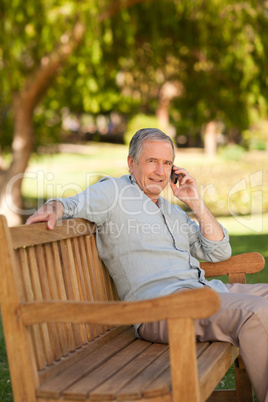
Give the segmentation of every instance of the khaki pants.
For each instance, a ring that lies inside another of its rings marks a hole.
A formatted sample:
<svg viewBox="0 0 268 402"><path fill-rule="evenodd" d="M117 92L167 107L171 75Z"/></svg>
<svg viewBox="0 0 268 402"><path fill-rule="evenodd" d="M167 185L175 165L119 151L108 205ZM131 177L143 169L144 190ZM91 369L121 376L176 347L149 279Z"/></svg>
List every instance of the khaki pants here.
<svg viewBox="0 0 268 402"><path fill-rule="evenodd" d="M209 318L195 321L196 341L224 341L229 342L238 347L259 402L268 402L268 284L258 284L254 285L248 284L227 284L230 293L219 293L221 300L221 307L219 311ZM142 324L139 328L139 334L143 339L155 342L168 343L168 334L166 321L158 321L160 322Z"/></svg>

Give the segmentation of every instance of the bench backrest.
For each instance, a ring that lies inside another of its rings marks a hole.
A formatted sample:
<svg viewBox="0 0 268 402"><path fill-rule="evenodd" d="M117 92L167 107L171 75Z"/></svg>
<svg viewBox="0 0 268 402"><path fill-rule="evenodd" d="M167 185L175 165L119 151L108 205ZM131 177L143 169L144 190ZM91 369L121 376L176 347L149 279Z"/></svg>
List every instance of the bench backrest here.
<svg viewBox="0 0 268 402"><path fill-rule="evenodd" d="M15 308L16 303L45 300L105 301L110 300L118 300L118 296L113 282L98 256L95 241L95 226L89 222L81 219L58 221L54 231L49 231L46 227L46 222L29 226L21 226L8 229L11 238L6 238L6 234L1 234L2 247L8 248L12 258L12 267L4 267L3 261L1 268L1 278L8 270L12 270L14 291L10 290L3 303L8 302L6 299L16 294L17 300L11 300ZM59 360L70 353L86 344L91 340L107 331L108 326L77 324L50 324L35 325L30 328L30 337L36 361L35 365L39 371ZM3 236L5 241L9 244L4 245ZM12 286L9 279L8 287Z"/></svg>

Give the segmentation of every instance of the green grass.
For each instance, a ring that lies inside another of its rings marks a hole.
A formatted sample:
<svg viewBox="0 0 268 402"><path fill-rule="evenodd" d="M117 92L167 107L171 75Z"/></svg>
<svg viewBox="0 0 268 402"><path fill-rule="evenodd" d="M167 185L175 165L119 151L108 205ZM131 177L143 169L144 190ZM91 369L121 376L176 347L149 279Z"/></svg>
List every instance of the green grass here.
<svg viewBox="0 0 268 402"><path fill-rule="evenodd" d="M12 394L11 384L8 366L5 344L3 333L2 324L1 319L0 322L0 400L3 401L13 401Z"/></svg>
<svg viewBox="0 0 268 402"><path fill-rule="evenodd" d="M247 276L247 283L268 283L268 213L262 215L261 219L262 223L262 229L261 233L255 232L254 230L244 226L244 220L242 224L237 218L231 217L224 217L218 218L219 222L228 230L230 237L230 241L232 248L232 254L235 255L252 251L260 252L264 257L266 262L265 267L260 273L252 274ZM251 217L243 217L243 219L250 219L253 227L256 227L260 222L260 216L255 217L253 216ZM228 281L227 277L220 277L224 282Z"/></svg>

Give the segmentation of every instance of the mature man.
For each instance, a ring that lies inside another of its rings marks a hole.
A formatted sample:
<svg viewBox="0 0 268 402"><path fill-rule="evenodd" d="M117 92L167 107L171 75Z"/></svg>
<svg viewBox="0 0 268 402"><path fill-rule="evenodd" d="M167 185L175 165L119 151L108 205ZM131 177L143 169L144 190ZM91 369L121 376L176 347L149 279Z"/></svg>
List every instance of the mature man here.
<svg viewBox="0 0 268 402"><path fill-rule="evenodd" d="M230 258L231 250L227 231L220 225L207 208L199 193L195 180L185 168L173 167L178 177L178 186L169 180L175 156L174 147L170 138L158 129L142 129L135 134L130 142L128 161L130 175L119 178L106 177L74 197L50 200L31 217L27 220L28 224L45 220L49 229L53 229L57 218L83 217L97 224L97 245L99 253L115 282L121 300L137 300L167 295L177 291L200 287L208 286L219 292L222 302L220 310L210 318L196 321L195 326L197 340L204 341L213 340L228 341L240 347L240 352L260 402L268 400L268 284L250 285L224 285L221 281L213 280L207 281L200 267L198 260L217 261ZM142 324L137 328L137 334L147 340L168 343L168 335L166 321ZM180 198L193 212L199 224L192 221L180 207L171 204L159 195L169 183L175 197Z"/></svg>

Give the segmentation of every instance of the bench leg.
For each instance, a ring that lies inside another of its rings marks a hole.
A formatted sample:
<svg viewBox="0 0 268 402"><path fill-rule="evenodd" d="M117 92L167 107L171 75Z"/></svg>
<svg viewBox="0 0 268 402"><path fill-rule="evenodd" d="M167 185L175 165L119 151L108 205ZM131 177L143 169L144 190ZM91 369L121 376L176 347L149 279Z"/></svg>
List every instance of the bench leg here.
<svg viewBox="0 0 268 402"><path fill-rule="evenodd" d="M248 375L243 362L240 356L235 360L235 374L236 392L236 396L237 402L253 402L253 389Z"/></svg>

